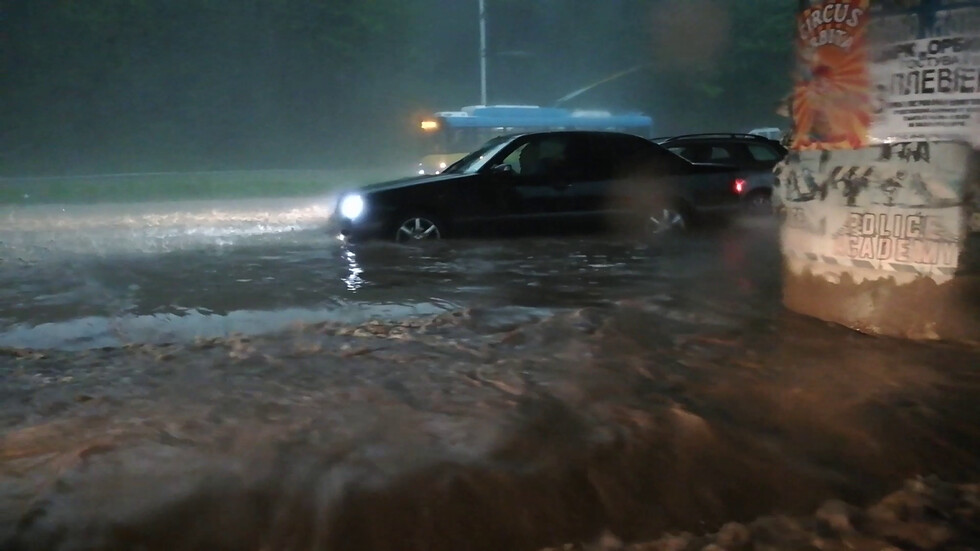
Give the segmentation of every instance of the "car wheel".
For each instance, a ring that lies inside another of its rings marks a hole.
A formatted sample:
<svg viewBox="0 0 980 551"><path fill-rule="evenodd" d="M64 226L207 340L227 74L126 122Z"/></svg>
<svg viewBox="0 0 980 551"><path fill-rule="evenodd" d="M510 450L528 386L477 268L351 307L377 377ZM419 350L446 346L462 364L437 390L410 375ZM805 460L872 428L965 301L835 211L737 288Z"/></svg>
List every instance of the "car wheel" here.
<svg viewBox="0 0 980 551"><path fill-rule="evenodd" d="M771 194L759 191L751 194L746 200L746 209L750 214L757 215L770 214L772 210Z"/></svg>
<svg viewBox="0 0 980 551"><path fill-rule="evenodd" d="M400 243L413 241L442 239L444 236L443 224L436 218L428 215L420 214L416 214L400 218L400 222L396 224L394 236L395 241Z"/></svg>
<svg viewBox="0 0 980 551"><path fill-rule="evenodd" d="M645 221L645 231L647 236L656 238L665 235L685 232L688 228L690 221L686 211L682 208L675 206L664 206L655 208L649 213Z"/></svg>

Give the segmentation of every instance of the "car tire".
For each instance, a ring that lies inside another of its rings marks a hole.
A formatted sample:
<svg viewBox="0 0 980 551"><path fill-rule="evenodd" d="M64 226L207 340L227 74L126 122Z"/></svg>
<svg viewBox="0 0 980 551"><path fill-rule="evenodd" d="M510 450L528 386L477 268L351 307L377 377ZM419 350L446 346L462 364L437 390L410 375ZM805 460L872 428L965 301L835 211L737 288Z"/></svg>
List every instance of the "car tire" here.
<svg viewBox="0 0 980 551"><path fill-rule="evenodd" d="M754 191L745 198L745 208L746 212L752 215L766 215L772 213L771 193L766 191Z"/></svg>
<svg viewBox="0 0 980 551"><path fill-rule="evenodd" d="M400 243L405 243L419 241L444 239L445 235L445 225L439 218L426 213L412 213L396 217L392 233L394 241Z"/></svg>
<svg viewBox="0 0 980 551"><path fill-rule="evenodd" d="M650 239L661 239L670 236L686 233L690 227L691 221L689 210L676 203L653 207L645 216L643 230L646 237Z"/></svg>

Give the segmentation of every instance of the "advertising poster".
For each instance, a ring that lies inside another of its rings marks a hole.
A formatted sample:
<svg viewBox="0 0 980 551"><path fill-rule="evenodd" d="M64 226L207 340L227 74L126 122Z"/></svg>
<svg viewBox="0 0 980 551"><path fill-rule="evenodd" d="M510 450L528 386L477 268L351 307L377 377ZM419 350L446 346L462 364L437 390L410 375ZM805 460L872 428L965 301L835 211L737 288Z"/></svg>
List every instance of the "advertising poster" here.
<svg viewBox="0 0 980 551"><path fill-rule="evenodd" d="M872 6L869 34L872 57L871 70L874 89L874 117L870 131L871 138L876 141L931 140L961 140L974 142L980 115L980 14L980 0L877 0Z"/></svg>
<svg viewBox="0 0 980 551"><path fill-rule="evenodd" d="M797 150L822 149L853 149L866 145L872 117L872 101L868 43L869 0L813 0L797 14L796 59L796 72L792 99L793 107L794 132L791 147Z"/></svg>
<svg viewBox="0 0 980 551"><path fill-rule="evenodd" d="M834 273L895 273L944 281L976 264L976 252L964 255L965 237L980 228L976 218L977 201L971 159L980 142L980 0L801 0L797 18L797 65L793 94L791 155L777 170L779 185L775 198L784 217L781 233L784 254Z"/></svg>
<svg viewBox="0 0 980 551"><path fill-rule="evenodd" d="M792 99L793 133L791 147L796 150L854 149L878 143L929 140L966 141L980 148L980 0L807 0L797 15L796 70Z"/></svg>

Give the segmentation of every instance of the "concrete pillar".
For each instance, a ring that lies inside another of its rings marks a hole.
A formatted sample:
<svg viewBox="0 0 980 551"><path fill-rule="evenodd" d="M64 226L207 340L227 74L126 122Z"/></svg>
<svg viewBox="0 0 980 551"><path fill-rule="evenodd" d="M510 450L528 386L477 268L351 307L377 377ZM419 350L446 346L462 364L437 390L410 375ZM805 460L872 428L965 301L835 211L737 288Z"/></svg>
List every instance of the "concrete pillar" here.
<svg viewBox="0 0 980 551"><path fill-rule="evenodd" d="M869 333L919 339L937 339L980 343L980 155L973 145L980 145L980 6L977 0L801 0L797 21L798 66L792 98L791 154L776 168L778 184L773 201L779 218L784 269L783 297L785 305L792 310Z"/></svg>

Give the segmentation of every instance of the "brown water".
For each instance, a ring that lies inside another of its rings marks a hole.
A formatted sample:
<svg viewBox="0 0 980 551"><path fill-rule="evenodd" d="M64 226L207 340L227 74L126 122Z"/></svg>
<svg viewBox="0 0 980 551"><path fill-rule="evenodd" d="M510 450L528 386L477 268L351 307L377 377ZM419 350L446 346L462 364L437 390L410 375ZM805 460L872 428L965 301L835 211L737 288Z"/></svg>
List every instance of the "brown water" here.
<svg viewBox="0 0 980 551"><path fill-rule="evenodd" d="M652 538L667 530L710 530L726 520L744 520L770 512L808 512L829 496L862 503L878 498L912 475L936 474L954 481L976 481L980 448L980 350L872 338L785 312L780 305L779 260L772 221L756 219L705 230L658 248L608 239L448 242L422 247L342 247L317 229L323 212L311 206L238 204L216 213L213 207L148 206L126 223L109 209L70 214L8 212L0 286L0 476L0 543L27 549L534 549L566 541L588 540L607 529L626 541ZM23 222L46 217L63 225Z"/></svg>

